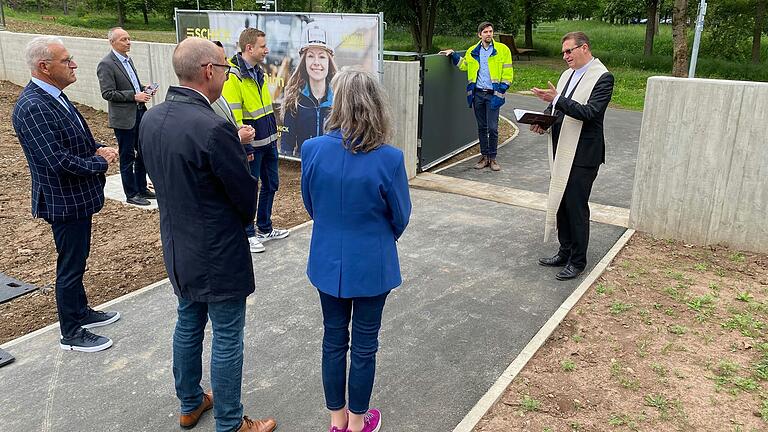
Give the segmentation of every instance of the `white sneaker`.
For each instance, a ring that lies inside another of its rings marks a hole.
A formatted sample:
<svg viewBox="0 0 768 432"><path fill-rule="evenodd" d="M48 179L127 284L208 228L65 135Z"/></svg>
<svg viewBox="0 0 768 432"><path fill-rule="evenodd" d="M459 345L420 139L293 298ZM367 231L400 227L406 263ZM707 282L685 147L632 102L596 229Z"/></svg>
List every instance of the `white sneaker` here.
<svg viewBox="0 0 768 432"><path fill-rule="evenodd" d="M257 237L250 237L248 238L249 244L249 248L251 253L260 253L265 251L266 250L264 246L259 240Z"/></svg>
<svg viewBox="0 0 768 432"><path fill-rule="evenodd" d="M274 228L270 233L264 234L260 232L256 234L260 242L264 242L272 240L281 239L286 238L290 233L290 231L286 229L280 229Z"/></svg>

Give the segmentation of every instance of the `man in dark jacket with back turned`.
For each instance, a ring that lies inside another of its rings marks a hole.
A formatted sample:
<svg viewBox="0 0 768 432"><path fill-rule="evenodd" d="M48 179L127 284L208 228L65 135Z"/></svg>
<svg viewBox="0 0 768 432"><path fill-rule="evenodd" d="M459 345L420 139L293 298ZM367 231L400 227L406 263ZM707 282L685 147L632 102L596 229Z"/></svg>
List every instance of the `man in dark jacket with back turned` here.
<svg viewBox="0 0 768 432"><path fill-rule="evenodd" d="M140 126L140 141L146 167L154 182L158 201L165 266L178 299L178 317L173 340L173 368L176 390L181 406L180 425L185 428L193 427L205 411L215 407L216 430L220 432L241 431L271 432L276 426L274 419L254 420L242 416L241 391L245 310L245 298L254 291L254 276L245 226L253 220L256 210L256 180L250 175L244 150L234 126L214 113L209 104L219 98L229 67L224 56L211 41L190 37L181 42L174 51L172 62L181 86L170 87L165 102L147 112ZM209 316L212 323L213 337L211 360L212 392L204 392L201 385L204 329Z"/></svg>

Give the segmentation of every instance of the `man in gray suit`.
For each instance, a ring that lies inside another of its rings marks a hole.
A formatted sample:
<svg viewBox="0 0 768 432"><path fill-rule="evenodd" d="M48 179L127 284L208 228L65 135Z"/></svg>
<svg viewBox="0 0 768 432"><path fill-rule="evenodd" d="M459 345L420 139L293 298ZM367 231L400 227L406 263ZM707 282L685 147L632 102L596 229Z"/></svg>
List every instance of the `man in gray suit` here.
<svg viewBox="0 0 768 432"><path fill-rule="evenodd" d="M119 148L120 171L123 189L128 203L139 205L150 205L148 198L155 198L155 194L149 191L147 187L146 172L142 158L138 150L138 133L140 121L146 109L145 103L149 101L156 91L155 87L142 85L132 61L128 56L131 44L130 35L122 28L116 27L109 30L108 38L113 50L98 63L97 71L102 97L108 101L109 127L113 128Z"/></svg>

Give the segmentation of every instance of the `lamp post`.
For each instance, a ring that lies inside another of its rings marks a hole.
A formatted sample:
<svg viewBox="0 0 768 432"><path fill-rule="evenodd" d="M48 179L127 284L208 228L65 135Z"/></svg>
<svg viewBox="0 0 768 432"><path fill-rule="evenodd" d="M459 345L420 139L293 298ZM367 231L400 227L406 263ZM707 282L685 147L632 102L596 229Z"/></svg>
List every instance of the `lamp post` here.
<svg viewBox="0 0 768 432"><path fill-rule="evenodd" d="M695 75L696 66L702 32L704 24L704 18L706 13L707 5L706 0L701 0L697 17L694 39L688 76L689 78L693 78Z"/></svg>

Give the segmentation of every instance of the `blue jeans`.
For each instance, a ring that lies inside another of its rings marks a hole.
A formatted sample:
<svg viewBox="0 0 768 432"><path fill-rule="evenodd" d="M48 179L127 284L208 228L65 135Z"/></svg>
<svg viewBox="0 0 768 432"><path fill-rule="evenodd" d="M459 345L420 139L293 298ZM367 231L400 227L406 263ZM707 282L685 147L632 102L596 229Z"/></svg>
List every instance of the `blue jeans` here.
<svg viewBox="0 0 768 432"><path fill-rule="evenodd" d="M135 126L131 129L113 129L118 143L119 153L119 162L122 185L126 197L132 197L141 193L147 192L146 169L138 147L139 125L145 109L137 109L136 120Z"/></svg>
<svg viewBox="0 0 768 432"><path fill-rule="evenodd" d="M345 391L348 383L349 399L348 409L355 414L365 414L368 410L375 376L376 354L378 350L378 336L381 325L382 313L388 292L374 297L338 298L318 291L322 308L324 331L322 347L322 377L327 409L334 411L345 407ZM347 351L349 351L349 330L350 318L352 322L352 339L350 368L348 382L346 372L347 360Z"/></svg>
<svg viewBox="0 0 768 432"><path fill-rule="evenodd" d="M61 336L72 337L80 327L80 322L86 315L88 311L88 304L83 282L83 278L90 249L91 239L92 216L66 221L48 221L51 225L57 253L56 278L55 289L57 310L60 323Z"/></svg>
<svg viewBox="0 0 768 432"><path fill-rule="evenodd" d="M269 233L273 230L271 217L274 198L275 194L279 187L278 154L277 144L273 143L269 145L254 148L254 159L249 162L250 171L252 176L260 181L260 188L258 194L256 225L261 233ZM246 228L247 237L252 237L256 235L254 224L250 223Z"/></svg>
<svg viewBox="0 0 768 432"><path fill-rule="evenodd" d="M245 298L211 303L189 301L178 298L178 317L173 338L173 371L177 396L180 401L181 413L191 413L203 402L203 390L200 384L202 376L202 359L204 332L208 316L211 320L213 333L211 360L211 381L214 398L214 414L217 432L228 432L236 430L241 423L243 412L241 401L241 391L243 356L243 342L245 311Z"/></svg>
<svg viewBox="0 0 768 432"><path fill-rule="evenodd" d="M491 101L494 95L478 91L475 91L473 97L473 107L478 126L478 135L481 154L491 159L495 159L497 154L498 134L499 108L493 109L491 106Z"/></svg>

